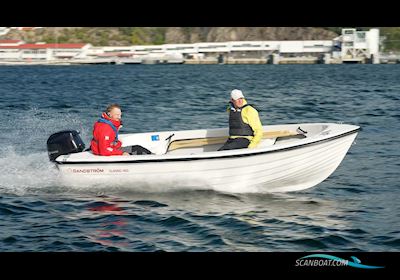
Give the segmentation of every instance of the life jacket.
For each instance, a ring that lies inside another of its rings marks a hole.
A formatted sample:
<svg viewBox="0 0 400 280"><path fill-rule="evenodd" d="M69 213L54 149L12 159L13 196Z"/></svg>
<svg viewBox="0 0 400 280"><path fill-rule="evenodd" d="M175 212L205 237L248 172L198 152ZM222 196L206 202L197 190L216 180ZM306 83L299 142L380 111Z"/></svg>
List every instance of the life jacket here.
<svg viewBox="0 0 400 280"><path fill-rule="evenodd" d="M230 101L231 107L230 106L229 123L229 135L232 136L254 136L254 132L250 125L243 122L242 114L242 110L246 107L251 105L247 104L240 108L236 109Z"/></svg>
<svg viewBox="0 0 400 280"><path fill-rule="evenodd" d="M108 124L113 130L114 131L116 136L115 135L115 140L113 142L114 144L118 142L118 130L115 126L111 121L104 118L99 118L97 122L104 123ZM97 140L93 138L95 142L96 140L97 142Z"/></svg>
<svg viewBox="0 0 400 280"><path fill-rule="evenodd" d="M97 120L95 124L93 130L93 137L91 143L91 149L94 154L99 155L107 156L112 155L122 155L123 151L120 148L122 144L118 139L118 130L122 125L120 121L114 121L108 118L107 114L103 113L101 118ZM101 136L101 139L96 139Z"/></svg>

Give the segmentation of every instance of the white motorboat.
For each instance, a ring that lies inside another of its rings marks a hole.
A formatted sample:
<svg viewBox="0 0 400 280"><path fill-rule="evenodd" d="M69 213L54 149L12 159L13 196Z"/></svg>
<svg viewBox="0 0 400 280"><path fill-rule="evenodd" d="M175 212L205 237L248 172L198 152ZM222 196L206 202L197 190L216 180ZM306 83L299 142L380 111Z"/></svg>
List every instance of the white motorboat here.
<svg viewBox="0 0 400 280"><path fill-rule="evenodd" d="M96 156L89 150L84 150L84 144L76 131L64 131L52 135L47 142L49 157L57 166L64 180L70 180L82 182L103 182L110 179L115 183L124 182L133 188L141 183L148 185L156 184L161 187L196 187L220 191L241 192L283 192L304 190L320 183L333 173L342 161L361 128L355 125L328 123L302 123L264 126L264 136L258 148L217 151L228 138L228 128L174 131L154 132L118 135L123 147L141 145L149 150L154 154L144 155L114 156Z"/></svg>

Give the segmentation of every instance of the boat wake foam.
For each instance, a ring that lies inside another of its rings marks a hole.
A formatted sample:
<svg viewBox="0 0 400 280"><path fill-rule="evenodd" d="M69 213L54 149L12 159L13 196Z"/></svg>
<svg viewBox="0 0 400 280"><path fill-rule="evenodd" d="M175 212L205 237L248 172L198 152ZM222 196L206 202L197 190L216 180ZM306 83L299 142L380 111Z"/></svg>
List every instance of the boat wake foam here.
<svg viewBox="0 0 400 280"><path fill-rule="evenodd" d="M57 186L59 179L58 169L49 162L46 153L37 153L22 155L16 152L13 147L7 147L7 150L1 149L0 165L3 169L0 173L0 192L13 193L19 195L23 195L29 190L33 191L47 188Z"/></svg>

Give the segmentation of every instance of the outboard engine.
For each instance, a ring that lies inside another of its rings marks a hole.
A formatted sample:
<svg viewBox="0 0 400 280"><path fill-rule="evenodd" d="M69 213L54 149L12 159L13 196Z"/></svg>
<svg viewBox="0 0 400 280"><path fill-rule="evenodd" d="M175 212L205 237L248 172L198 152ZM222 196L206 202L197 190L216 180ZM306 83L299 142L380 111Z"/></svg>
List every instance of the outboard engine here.
<svg viewBox="0 0 400 280"><path fill-rule="evenodd" d="M64 130L66 131L61 131L53 134L48 138L47 142L47 146L48 154L50 161L55 161L56 158L61 155L66 155L66 154L82 152L85 148L85 145L80 136L78 131L72 130Z"/></svg>

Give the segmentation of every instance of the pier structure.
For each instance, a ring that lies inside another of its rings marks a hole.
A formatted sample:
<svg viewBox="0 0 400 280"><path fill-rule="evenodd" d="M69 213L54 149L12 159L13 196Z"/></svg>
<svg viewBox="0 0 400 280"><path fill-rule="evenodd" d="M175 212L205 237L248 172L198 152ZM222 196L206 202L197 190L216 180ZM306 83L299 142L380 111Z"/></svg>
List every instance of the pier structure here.
<svg viewBox="0 0 400 280"><path fill-rule="evenodd" d="M153 60L169 62L192 64L251 64L282 63L289 61L295 61L297 56L301 58L298 61L306 62L318 60L319 57L332 49L333 44L331 40L310 40L306 41L242 41L220 42L206 42L190 44L173 44L121 47L103 47L103 54L98 54L99 49L88 52L88 56L100 56L109 54L115 57L119 54L123 54L127 57L135 58L141 58L144 60ZM279 55L279 60L273 58Z"/></svg>
<svg viewBox="0 0 400 280"><path fill-rule="evenodd" d="M382 54L381 52L380 57L380 63L383 64L396 64L400 63L400 53L396 53L390 52L391 53L386 53Z"/></svg>

